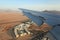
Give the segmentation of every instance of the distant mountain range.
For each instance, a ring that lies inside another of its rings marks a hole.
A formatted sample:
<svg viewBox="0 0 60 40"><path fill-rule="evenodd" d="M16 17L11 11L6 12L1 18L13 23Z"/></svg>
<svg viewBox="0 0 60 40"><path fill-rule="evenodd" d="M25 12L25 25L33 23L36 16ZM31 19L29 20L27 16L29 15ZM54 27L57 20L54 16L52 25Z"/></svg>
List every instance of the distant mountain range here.
<svg viewBox="0 0 60 40"><path fill-rule="evenodd" d="M44 10L43 12L55 13L60 13L60 11L53 10L49 11L50 10Z"/></svg>
<svg viewBox="0 0 60 40"><path fill-rule="evenodd" d="M4 12L2 11L9 12L19 12L19 10L14 10L8 9L4 10L6 9L0 9L0 12Z"/></svg>

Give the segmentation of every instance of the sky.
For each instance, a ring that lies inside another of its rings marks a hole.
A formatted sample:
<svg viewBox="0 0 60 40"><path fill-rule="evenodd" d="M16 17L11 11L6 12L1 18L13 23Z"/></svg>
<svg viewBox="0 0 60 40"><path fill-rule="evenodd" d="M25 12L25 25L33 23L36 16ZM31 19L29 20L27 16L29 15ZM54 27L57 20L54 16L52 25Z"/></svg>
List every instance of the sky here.
<svg viewBox="0 0 60 40"><path fill-rule="evenodd" d="M36 10L40 11L38 10L60 10L60 0L0 0L0 9L9 9L18 10L18 8L22 8L27 9Z"/></svg>

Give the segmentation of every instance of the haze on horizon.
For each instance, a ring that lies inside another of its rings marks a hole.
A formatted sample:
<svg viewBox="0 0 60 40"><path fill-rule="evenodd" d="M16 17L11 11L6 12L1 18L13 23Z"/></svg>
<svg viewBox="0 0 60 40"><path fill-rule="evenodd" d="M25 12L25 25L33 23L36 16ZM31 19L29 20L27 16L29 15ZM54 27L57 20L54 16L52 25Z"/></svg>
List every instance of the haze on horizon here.
<svg viewBox="0 0 60 40"><path fill-rule="evenodd" d="M0 0L0 9L9 9L18 10L18 8L22 8L34 10L39 10L37 11L42 10L59 10L60 12L60 0Z"/></svg>

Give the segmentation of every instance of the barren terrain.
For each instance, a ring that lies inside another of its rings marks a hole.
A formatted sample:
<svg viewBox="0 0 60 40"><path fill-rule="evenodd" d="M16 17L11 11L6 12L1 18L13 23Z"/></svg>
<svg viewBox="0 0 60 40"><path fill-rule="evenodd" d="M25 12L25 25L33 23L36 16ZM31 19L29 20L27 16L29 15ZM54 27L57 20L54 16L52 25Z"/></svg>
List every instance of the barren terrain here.
<svg viewBox="0 0 60 40"><path fill-rule="evenodd" d="M11 33L14 33L10 31L13 31L11 29L18 24L22 22L27 20L28 18L19 12L15 12L14 10L14 12L10 11L6 12L8 11L3 11L1 12L0 10L0 40L15 40L12 34L11 36ZM34 30L35 30L35 29L44 31L45 32L49 30L50 30L50 29L49 25L45 24L44 24L40 27L35 26L37 25L33 25L29 28ZM17 40L27 40L31 37L29 36L24 36L26 37L22 37L18 39L15 39ZM47 28L47 29L46 30L46 28Z"/></svg>

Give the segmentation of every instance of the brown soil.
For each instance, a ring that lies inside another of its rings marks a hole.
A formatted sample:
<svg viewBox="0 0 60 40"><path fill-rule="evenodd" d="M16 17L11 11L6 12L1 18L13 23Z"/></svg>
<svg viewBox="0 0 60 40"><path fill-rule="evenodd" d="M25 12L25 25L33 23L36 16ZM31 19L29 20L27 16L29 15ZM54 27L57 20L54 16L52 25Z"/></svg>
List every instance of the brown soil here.
<svg viewBox="0 0 60 40"><path fill-rule="evenodd" d="M28 18L19 12L7 12L3 11L5 12L0 12L0 40L15 40L14 38L11 34L13 32L11 32L13 27L22 22L27 20ZM28 29L34 30L38 30L46 32L47 31L51 29L49 26L50 25L44 24L40 27L38 27L34 24ZM28 40L32 37L29 35L25 35L27 36L21 37L17 39L16 40Z"/></svg>

